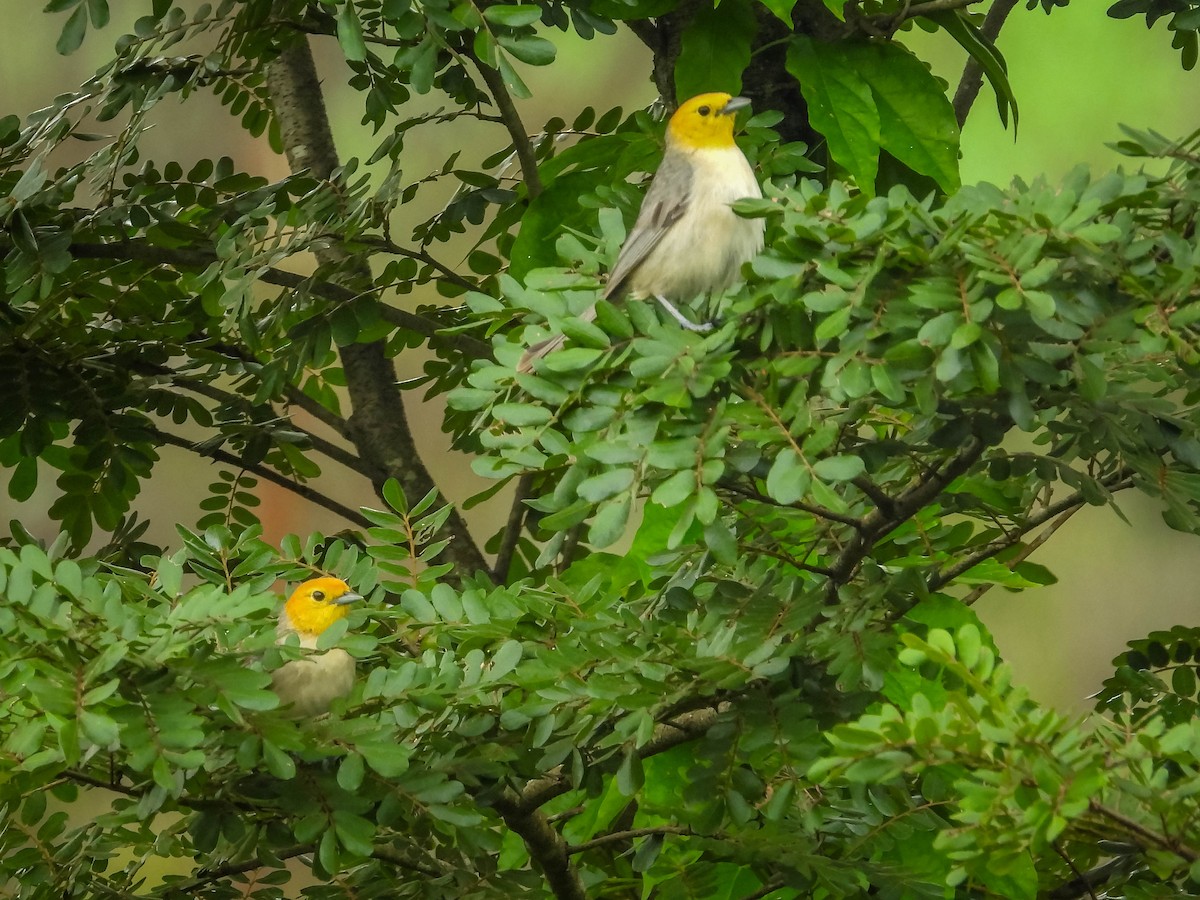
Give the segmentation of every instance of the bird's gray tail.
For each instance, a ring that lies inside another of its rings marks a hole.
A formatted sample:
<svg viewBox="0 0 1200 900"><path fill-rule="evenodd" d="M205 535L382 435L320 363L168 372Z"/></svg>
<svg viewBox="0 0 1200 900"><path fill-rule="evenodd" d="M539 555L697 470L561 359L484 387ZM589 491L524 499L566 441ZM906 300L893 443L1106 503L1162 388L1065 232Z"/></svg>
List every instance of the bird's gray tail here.
<svg viewBox="0 0 1200 900"><path fill-rule="evenodd" d="M566 339L565 335L559 334L531 346L527 348L516 368L517 373L526 374L532 372L535 362L562 347ZM594 304L578 316L579 320L587 322L594 320L596 316L596 310Z"/></svg>

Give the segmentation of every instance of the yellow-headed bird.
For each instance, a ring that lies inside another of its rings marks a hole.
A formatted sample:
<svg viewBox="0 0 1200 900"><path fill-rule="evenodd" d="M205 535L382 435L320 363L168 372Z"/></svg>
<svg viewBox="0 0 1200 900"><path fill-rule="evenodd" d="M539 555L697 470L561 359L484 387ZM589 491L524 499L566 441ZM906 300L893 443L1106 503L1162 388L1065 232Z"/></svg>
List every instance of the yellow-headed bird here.
<svg viewBox="0 0 1200 900"><path fill-rule="evenodd" d="M692 330L707 330L711 325L695 325L676 310L675 302L686 302L702 294L724 290L737 279L742 264L754 256L763 246L764 222L760 219L746 219L735 215L730 206L739 199L763 196L750 164L734 140L735 112L750 105L748 99L723 93L703 93L682 104L668 121L664 158L649 187L633 228L622 246L602 297L612 300L624 295L657 299L681 325ZM565 337L559 335L528 348L518 365L518 372L531 372L534 362L562 346ZM580 315L585 322L596 318L594 305Z"/></svg>
<svg viewBox="0 0 1200 900"><path fill-rule="evenodd" d="M306 654L304 658L287 662L272 672L272 687L289 714L298 718L318 715L327 711L334 700L346 696L354 687L355 661L345 650L334 648L324 652ZM364 599L337 578L323 577L303 582L293 591L280 613L277 629L277 643L284 643L291 634L298 635L300 647L315 650L319 636L338 620L347 615L347 604Z"/></svg>

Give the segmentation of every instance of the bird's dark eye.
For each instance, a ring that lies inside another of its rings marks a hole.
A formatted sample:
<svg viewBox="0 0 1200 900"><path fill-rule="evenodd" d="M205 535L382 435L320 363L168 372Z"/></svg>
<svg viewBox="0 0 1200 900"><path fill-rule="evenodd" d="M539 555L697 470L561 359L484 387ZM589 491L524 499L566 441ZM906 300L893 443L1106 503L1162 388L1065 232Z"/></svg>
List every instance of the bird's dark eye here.
<svg viewBox="0 0 1200 900"><path fill-rule="evenodd" d="M311 594L313 600L317 601L321 601L325 600L325 594L323 591L317 590Z"/></svg>
<svg viewBox="0 0 1200 900"><path fill-rule="evenodd" d="M711 109L708 105L699 107L697 111L702 116L707 116L711 113Z"/></svg>

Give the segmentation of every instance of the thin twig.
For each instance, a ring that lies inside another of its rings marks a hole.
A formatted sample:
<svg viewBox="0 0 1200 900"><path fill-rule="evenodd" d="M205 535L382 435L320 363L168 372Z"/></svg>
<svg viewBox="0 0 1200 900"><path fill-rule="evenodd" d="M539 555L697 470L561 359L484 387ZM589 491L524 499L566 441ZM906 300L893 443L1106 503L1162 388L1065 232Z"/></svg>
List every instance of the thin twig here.
<svg viewBox="0 0 1200 900"><path fill-rule="evenodd" d="M105 243L72 243L69 249L72 255L78 258L119 260L138 260L176 268L203 269L219 259L214 251L191 248L164 248L138 239ZM440 323L416 313L380 303L380 315L394 325L429 338L433 343L448 346L472 357L491 354L490 347L485 343L461 334L445 334ZM358 299L360 294L343 286L271 267L260 267L255 270L259 279L273 285L299 291L305 291L330 302L342 304Z"/></svg>
<svg viewBox="0 0 1200 900"><path fill-rule="evenodd" d="M372 850L371 857L398 868L418 873L428 878L438 878L442 873L435 869L415 863L394 852L390 848L376 846Z"/></svg>
<svg viewBox="0 0 1200 900"><path fill-rule="evenodd" d="M849 526L857 530L861 528L863 524L861 520L852 516L835 512L819 505L798 501L788 504L779 503L755 489L730 480L720 482L719 486L726 490L775 508L788 509L795 509L806 512L819 518Z"/></svg>
<svg viewBox="0 0 1200 900"><path fill-rule="evenodd" d="M1096 895L1086 880L1069 855L1063 848L1058 840L1054 840L1051 845L1055 851L1064 861L1077 880L1081 883L1087 895L1092 900L1098 900Z"/></svg>
<svg viewBox="0 0 1200 900"><path fill-rule="evenodd" d="M741 898L741 900L761 900L770 894L784 887L786 883L781 879L776 878L768 881L759 889Z"/></svg>
<svg viewBox="0 0 1200 900"><path fill-rule="evenodd" d="M193 896L197 889L214 882L270 865L259 856L246 860L229 863L204 870L204 874L190 880L168 882L153 892L162 897L181 896ZM272 853L273 858L283 861L315 851L316 847L311 843L293 845Z"/></svg>
<svg viewBox="0 0 1200 900"><path fill-rule="evenodd" d="M367 478L374 480L382 478L381 473L371 467L357 455L298 425L292 421L288 421L289 428L304 436L317 452ZM178 387L201 395L230 407L252 407L251 401L240 395L224 391L206 382L182 378L165 367L156 367Z"/></svg>
<svg viewBox="0 0 1200 900"><path fill-rule="evenodd" d="M543 188L538 170L534 148L502 76L499 71L470 52L468 54L475 64L489 90L513 142L514 148L520 165L528 196L531 200L540 194Z"/></svg>
<svg viewBox="0 0 1200 900"><path fill-rule="evenodd" d="M706 706L678 714L659 724L648 742L634 752L640 760L652 757L702 736L715 723L724 704ZM521 791L519 802L522 809L528 810L535 809L573 788L570 779L560 771L555 771L543 777L527 783Z"/></svg>
<svg viewBox="0 0 1200 900"><path fill-rule="evenodd" d="M953 107L958 125L962 127L981 89L983 80L983 68L976 58L972 56L967 60L953 99ZM994 0L980 29L982 39L994 44L1008 16L1020 0Z"/></svg>
<svg viewBox="0 0 1200 900"><path fill-rule="evenodd" d="M1009 564L1010 568L1023 561L1069 519L1086 501L1082 494L1077 492L1043 509L1003 537L976 551L930 579L929 590L937 591L973 567L1021 541L1025 534L1058 517L1050 526L1024 548ZM1127 470L1122 470L1111 484L1104 485L1111 494L1130 488L1134 484Z"/></svg>
<svg viewBox="0 0 1200 900"><path fill-rule="evenodd" d="M519 541L523 524L527 510L525 503L532 485L532 474L526 473L518 479L515 494L501 540L493 572L493 580L498 584L505 584Z"/></svg>
<svg viewBox="0 0 1200 900"><path fill-rule="evenodd" d="M585 852L610 843L625 841L652 835L691 835L695 833L689 826L658 826L622 831L612 832L579 844L567 846L567 854L572 855Z"/></svg>
<svg viewBox="0 0 1200 900"><path fill-rule="evenodd" d="M860 18L851 22L848 16L848 22L872 35L890 37L905 21L934 13L962 9L984 1L982 0L927 0L927 3L907 4L898 12L881 14Z"/></svg>
<svg viewBox="0 0 1200 900"><path fill-rule="evenodd" d="M875 541L893 530L938 496L950 483L970 469L986 450L986 444L979 436L972 435L961 449L938 469L934 469L918 479L895 498L890 512L886 513L879 509L873 511L862 520L862 527L845 546L832 567L833 573L827 588L827 603L837 603L839 588L848 581L873 548Z"/></svg>
<svg viewBox="0 0 1200 900"><path fill-rule="evenodd" d="M1130 836L1140 838L1156 848L1166 850L1175 854L1190 863L1200 861L1200 852L1182 843L1175 839L1159 833L1137 821L1093 799L1089 805L1091 811L1121 826Z"/></svg>
<svg viewBox="0 0 1200 900"><path fill-rule="evenodd" d="M354 240L353 244L359 244L391 254L405 257L425 264L441 275L443 279L469 290L474 290L479 287L476 283L464 277L453 269L430 255L427 251L408 248L402 246L387 238L360 237Z"/></svg>
<svg viewBox="0 0 1200 900"><path fill-rule="evenodd" d="M362 528L370 527L371 522L359 512L325 495L306 485L300 484L273 470L262 465L250 463L225 450L216 447L206 448L197 446L194 442L160 429L154 429L155 436L164 443L188 450L199 455L251 473L265 480L275 484L317 505L325 508L339 515Z"/></svg>
<svg viewBox="0 0 1200 900"><path fill-rule="evenodd" d="M331 411L318 401L304 393L302 389L296 385L288 384L285 388L287 402L298 407L320 422L333 430L342 437L349 439L349 428L345 419Z"/></svg>

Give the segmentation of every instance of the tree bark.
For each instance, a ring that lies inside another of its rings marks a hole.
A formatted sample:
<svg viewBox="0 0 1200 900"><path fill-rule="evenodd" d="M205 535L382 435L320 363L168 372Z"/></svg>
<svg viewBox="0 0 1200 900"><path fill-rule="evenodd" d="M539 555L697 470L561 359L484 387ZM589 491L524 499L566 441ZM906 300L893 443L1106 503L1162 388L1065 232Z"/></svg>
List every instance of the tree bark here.
<svg viewBox="0 0 1200 900"><path fill-rule="evenodd" d="M339 346L352 409L349 421L350 436L364 460L399 483L407 497L415 503L436 485L417 453L391 360L386 355L384 342ZM269 65L267 80L287 157L293 171L308 170L317 178L329 180L339 163L308 40L301 36ZM488 566L456 509L446 525L451 540L442 557L454 564L458 581ZM353 256L333 242L328 247L314 251L320 264L337 269L331 280L351 289L371 283L371 271L362 256Z"/></svg>

